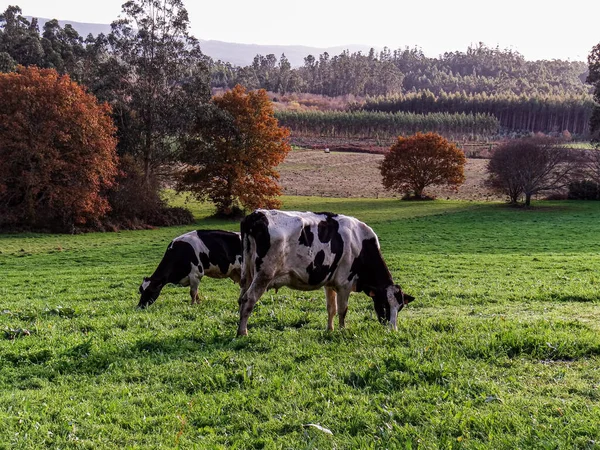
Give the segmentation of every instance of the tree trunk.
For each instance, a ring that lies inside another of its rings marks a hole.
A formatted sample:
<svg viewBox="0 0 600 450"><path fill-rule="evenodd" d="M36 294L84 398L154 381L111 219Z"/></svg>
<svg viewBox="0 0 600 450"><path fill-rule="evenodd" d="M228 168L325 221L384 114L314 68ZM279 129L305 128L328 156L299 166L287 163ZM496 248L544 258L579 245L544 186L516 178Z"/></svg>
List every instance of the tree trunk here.
<svg viewBox="0 0 600 450"><path fill-rule="evenodd" d="M531 202L531 198L532 194L530 193L526 193L525 196L525 206L528 207L529 207Z"/></svg>

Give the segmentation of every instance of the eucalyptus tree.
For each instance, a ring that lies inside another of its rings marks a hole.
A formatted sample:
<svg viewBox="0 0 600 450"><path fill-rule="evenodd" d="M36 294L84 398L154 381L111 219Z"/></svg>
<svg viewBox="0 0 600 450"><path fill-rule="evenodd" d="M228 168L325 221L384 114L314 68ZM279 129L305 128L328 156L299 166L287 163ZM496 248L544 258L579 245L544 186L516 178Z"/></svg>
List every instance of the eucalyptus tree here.
<svg viewBox="0 0 600 450"><path fill-rule="evenodd" d="M122 17L111 24L112 30L108 37L110 51L124 73L119 77L118 85L113 88L111 101L117 114L116 120L120 137L120 153L131 154L139 161L143 168L145 183L149 185L170 173L170 163L176 160L180 139L188 133L195 117L202 113L210 98L208 60L201 51L198 40L189 34L189 16L181 0L130 0L122 5Z"/></svg>
<svg viewBox="0 0 600 450"><path fill-rule="evenodd" d="M26 66L31 65L44 66L44 50L41 45L37 21L34 17L31 22L22 15L22 10L17 6L8 6L6 10L0 14L0 54L6 53L15 63ZM10 61L5 54L2 59L8 63L8 67L10 67Z"/></svg>
<svg viewBox="0 0 600 450"><path fill-rule="evenodd" d="M595 103L594 109L590 121L590 131L593 140L596 144L600 144L600 43L593 47L588 57L588 63L589 73L587 79L587 83L592 84L594 88L593 94Z"/></svg>

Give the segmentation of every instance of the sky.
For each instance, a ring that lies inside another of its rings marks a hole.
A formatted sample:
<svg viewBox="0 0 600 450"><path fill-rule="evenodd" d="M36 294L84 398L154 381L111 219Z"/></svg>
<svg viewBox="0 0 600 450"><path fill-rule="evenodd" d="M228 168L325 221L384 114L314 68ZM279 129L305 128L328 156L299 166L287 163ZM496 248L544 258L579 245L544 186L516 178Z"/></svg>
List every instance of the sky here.
<svg viewBox="0 0 600 450"><path fill-rule="evenodd" d="M565 3L554 0L505 0L501 1L469 0L424 0L418 1L380 0L359 1L319 0L287 1L283 0L255 0L201 1L183 0L189 14L191 34L200 39L253 44L301 45L323 48L343 45L360 44L381 48L385 46L391 48L420 47L427 56L435 57L447 51L465 51L468 46L482 42L488 46L519 51L527 60L548 59L568 59L574 61L586 61L591 48L600 42L600 0L571 0ZM8 5L16 5L22 8L23 15L93 23L110 23L120 15L123 0L88 1L84 0L0 0L0 10L4 11Z"/></svg>

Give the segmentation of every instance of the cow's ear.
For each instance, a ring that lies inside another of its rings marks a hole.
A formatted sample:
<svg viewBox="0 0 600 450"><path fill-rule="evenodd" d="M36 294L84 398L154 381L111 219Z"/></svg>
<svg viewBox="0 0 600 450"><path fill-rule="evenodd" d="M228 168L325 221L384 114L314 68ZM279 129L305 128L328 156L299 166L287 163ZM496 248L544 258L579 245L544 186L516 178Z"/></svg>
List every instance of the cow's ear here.
<svg viewBox="0 0 600 450"><path fill-rule="evenodd" d="M415 300L415 298L410 295L406 294L403 294L404 303L407 304Z"/></svg>

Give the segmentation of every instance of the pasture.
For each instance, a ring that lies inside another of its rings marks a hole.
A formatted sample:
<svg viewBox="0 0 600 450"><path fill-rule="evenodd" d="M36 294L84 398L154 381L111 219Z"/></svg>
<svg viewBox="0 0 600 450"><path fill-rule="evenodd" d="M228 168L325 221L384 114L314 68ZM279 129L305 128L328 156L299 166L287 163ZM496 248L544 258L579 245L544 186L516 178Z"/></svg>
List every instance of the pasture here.
<svg viewBox="0 0 600 450"><path fill-rule="evenodd" d="M396 333L377 323L370 299L362 294L351 295L346 329L327 332L324 292L271 291L262 297L249 321L249 337L236 338L238 289L231 281L204 279L200 285L201 305L189 306L188 288L166 287L156 303L146 310L136 310L139 282L154 270L170 240L189 227L73 236L19 234L0 237L0 449L79 448L404 448L596 448L600 446L600 317L600 202L539 202L533 210L510 209L500 204L457 201L401 202L395 199L340 199L285 197L285 209L326 210L353 215L371 225L379 236L383 253L396 282L417 299L400 313ZM237 229L237 223L209 219L210 208L196 204L197 228Z"/></svg>
<svg viewBox="0 0 600 450"><path fill-rule="evenodd" d="M327 153L320 150L301 148L293 148L279 168L281 175L281 184L286 194L297 196L307 195L346 198L351 197L377 198L386 197L401 197L398 193L384 189L379 165L383 160L383 154L342 152L338 151ZM502 201L505 197L494 192L485 186L484 181L487 177L486 167L488 160L468 158L464 169L465 183L458 189L446 186L432 186L427 188L426 192L440 199L483 201L488 200Z"/></svg>

